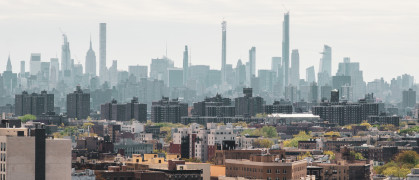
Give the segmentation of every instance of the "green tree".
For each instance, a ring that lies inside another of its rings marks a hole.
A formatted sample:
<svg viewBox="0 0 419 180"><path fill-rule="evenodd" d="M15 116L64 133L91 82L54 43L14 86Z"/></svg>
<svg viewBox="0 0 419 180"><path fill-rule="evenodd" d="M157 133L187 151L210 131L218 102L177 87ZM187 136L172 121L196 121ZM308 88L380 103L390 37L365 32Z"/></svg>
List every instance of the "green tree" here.
<svg viewBox="0 0 419 180"><path fill-rule="evenodd" d="M350 154L352 157L353 155L356 160L364 160L367 158L363 157L363 155L361 153L353 151L350 151Z"/></svg>
<svg viewBox="0 0 419 180"><path fill-rule="evenodd" d="M404 151L396 155L395 160L396 163L401 164L409 164L414 166L418 164L419 164L419 154L417 152L413 151Z"/></svg>
<svg viewBox="0 0 419 180"><path fill-rule="evenodd" d="M254 148L269 148L274 144L272 140L268 139L257 139L255 140L254 140L252 145L253 145Z"/></svg>
<svg viewBox="0 0 419 180"><path fill-rule="evenodd" d="M335 158L335 153L331 151L324 151L323 153L324 155L328 155L330 160L334 160Z"/></svg>
<svg viewBox="0 0 419 180"><path fill-rule="evenodd" d="M19 120L20 119L22 123L26 123L27 121L31 121L36 120L36 116L31 114L27 114L23 116L19 116Z"/></svg>
<svg viewBox="0 0 419 180"><path fill-rule="evenodd" d="M294 138L290 139L284 141L283 144L286 147L298 147L298 141L306 141L312 138L309 134L310 134L310 131L308 135L305 131L300 131L299 134L295 135L294 134Z"/></svg>

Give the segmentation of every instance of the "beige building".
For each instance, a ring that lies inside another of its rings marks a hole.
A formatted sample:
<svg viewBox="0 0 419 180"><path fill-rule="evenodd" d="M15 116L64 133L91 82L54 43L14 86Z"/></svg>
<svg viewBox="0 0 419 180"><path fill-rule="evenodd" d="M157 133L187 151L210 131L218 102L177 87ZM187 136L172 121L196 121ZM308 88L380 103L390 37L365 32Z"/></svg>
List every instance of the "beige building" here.
<svg viewBox="0 0 419 180"><path fill-rule="evenodd" d="M29 179L36 179L36 177L45 177L46 180L53 180L58 179L67 180L71 180L71 141L62 139L45 139L45 135L42 136L42 132L40 137L36 136L26 136L28 131L27 129L21 128L13 134L13 129L0 128L0 132L3 132L7 132L6 136L2 133L0 134L0 180ZM21 130L25 132L24 134L18 133Z"/></svg>

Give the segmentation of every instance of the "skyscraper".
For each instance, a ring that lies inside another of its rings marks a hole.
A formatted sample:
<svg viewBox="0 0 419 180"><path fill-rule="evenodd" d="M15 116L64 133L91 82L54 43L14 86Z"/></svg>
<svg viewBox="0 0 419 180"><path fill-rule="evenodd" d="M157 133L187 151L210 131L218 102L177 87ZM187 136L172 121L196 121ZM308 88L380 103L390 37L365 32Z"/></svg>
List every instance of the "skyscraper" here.
<svg viewBox="0 0 419 180"><path fill-rule="evenodd" d="M51 58L50 61L50 86L51 88L55 88L57 83L58 83L59 77L59 59L57 58Z"/></svg>
<svg viewBox="0 0 419 180"><path fill-rule="evenodd" d="M308 83L315 82L316 82L315 75L315 71L314 66L311 66L307 68L306 71L306 80Z"/></svg>
<svg viewBox="0 0 419 180"><path fill-rule="evenodd" d="M185 50L183 54L183 84L186 85L188 78L188 72L189 62L188 51L188 47L189 46L185 45Z"/></svg>
<svg viewBox="0 0 419 180"><path fill-rule="evenodd" d="M100 30L99 35L100 37L99 52L100 50L99 55L99 76L103 79L107 77L105 77L107 73L106 74L107 69L106 62L106 23L100 23Z"/></svg>
<svg viewBox="0 0 419 180"><path fill-rule="evenodd" d="M250 72L250 77L256 76L255 71L256 73L256 49L257 48L253 47L249 50L249 56Z"/></svg>
<svg viewBox="0 0 419 180"><path fill-rule="evenodd" d="M283 29L283 33L282 52L282 64L284 76L284 82L283 80L284 87L289 85L289 53L290 49L289 48L290 44L289 39L289 12L288 12L284 14Z"/></svg>
<svg viewBox="0 0 419 180"><path fill-rule="evenodd" d="M11 72L12 71L12 67L10 59L10 55L9 54L6 68L6 71L10 71Z"/></svg>
<svg viewBox="0 0 419 180"><path fill-rule="evenodd" d="M71 58L70 53L69 42L68 42L66 34L63 34L63 39L64 41L62 46L61 59L61 69L63 72L67 71L71 71Z"/></svg>
<svg viewBox="0 0 419 180"><path fill-rule="evenodd" d="M322 57L320 61L320 64L318 76L318 84L321 86L323 86L327 84L330 84L331 80L332 71L331 68L332 59L331 55L332 51L330 46L324 45L324 48L322 53Z"/></svg>
<svg viewBox="0 0 419 180"><path fill-rule="evenodd" d="M33 53L31 54L30 63L30 75L37 75L41 68L41 54L39 53Z"/></svg>
<svg viewBox="0 0 419 180"><path fill-rule="evenodd" d="M226 80L225 66L226 64L226 21L223 21L222 24L222 65L221 70L222 82L223 84Z"/></svg>
<svg viewBox="0 0 419 180"><path fill-rule="evenodd" d="M403 108L410 107L415 107L416 103L416 91L415 91L411 89L407 90L404 90L402 93L402 106Z"/></svg>
<svg viewBox="0 0 419 180"><path fill-rule="evenodd" d="M274 72L278 73L278 69L281 65L281 57L272 57L271 62L271 71L275 71ZM278 76L278 74L275 75Z"/></svg>
<svg viewBox="0 0 419 180"><path fill-rule="evenodd" d="M298 49L293 49L291 55L291 71L290 76L291 74L290 81L291 79L291 84L295 86L298 86L300 77L299 70L299 54Z"/></svg>
<svg viewBox="0 0 419 180"><path fill-rule="evenodd" d="M26 65L25 61L21 61L20 64L20 77L24 77L25 71L25 63Z"/></svg>
<svg viewBox="0 0 419 180"><path fill-rule="evenodd" d="M88 51L87 51L85 63L85 72L86 74L90 74L90 76L96 76L96 57L95 53L92 48L92 42L90 38L90 47Z"/></svg>

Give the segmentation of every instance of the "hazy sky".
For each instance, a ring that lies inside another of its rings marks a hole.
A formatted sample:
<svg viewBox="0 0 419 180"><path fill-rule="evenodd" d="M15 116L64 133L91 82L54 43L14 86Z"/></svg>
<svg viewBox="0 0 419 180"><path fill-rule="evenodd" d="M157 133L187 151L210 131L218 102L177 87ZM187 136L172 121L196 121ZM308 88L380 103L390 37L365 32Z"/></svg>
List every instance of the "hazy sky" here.
<svg viewBox="0 0 419 180"><path fill-rule="evenodd" d="M348 56L354 61L360 62L366 80L369 81L383 76L386 80L404 73L412 74L419 79L419 0L258 0L124 0L0 0L0 71L5 70L7 57L10 51L14 71L18 71L20 60L29 60L30 53L37 52L41 53L43 62L53 57L61 57L62 36L60 29L68 35L72 58L84 65L86 53L89 47L89 36L92 35L93 45L98 60L99 55L98 50L99 22L106 22L108 27L108 58L107 62L109 67L113 59L118 59L118 69L127 69L127 65L150 65L151 58L162 57L166 52L166 42L169 57L175 61L175 66L181 66L184 45L189 45L191 50L192 64L206 64L218 70L221 65L221 22L224 17L227 22L227 63L235 65L240 57L244 62L248 62L248 51L252 46L256 47L256 60L258 69L270 68L271 56L281 56L282 29L283 13L290 10L290 49L300 49L300 76L305 79L305 69L314 64L317 73L323 44L331 45L333 52L333 73L337 71L338 62ZM30 69L27 62L26 70Z"/></svg>

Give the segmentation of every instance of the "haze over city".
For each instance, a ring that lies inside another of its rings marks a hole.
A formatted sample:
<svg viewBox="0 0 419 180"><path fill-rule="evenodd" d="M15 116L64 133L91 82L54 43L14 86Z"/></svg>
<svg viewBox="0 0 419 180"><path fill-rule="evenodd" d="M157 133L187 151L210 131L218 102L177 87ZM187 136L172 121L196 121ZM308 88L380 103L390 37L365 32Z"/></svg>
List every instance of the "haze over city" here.
<svg viewBox="0 0 419 180"><path fill-rule="evenodd" d="M314 65L317 73L324 43L333 48L332 59L332 71L336 72L338 63L343 61L343 57L351 57L352 62L360 62L360 69L364 71L365 81L383 77L388 81L397 76L406 73L419 77L416 66L411 65L419 59L419 13L417 9L419 2L414 0L408 0L401 3L397 1L329 1L325 0L319 1L302 0L292 1L186 1L105 1L0 1L0 24L2 28L0 36L0 69L4 71L8 54L10 54L14 71L18 71L20 60L29 61L30 53L41 53L43 62L53 57L60 57L63 31L68 37L72 58L84 65L85 54L89 47L89 37L92 36L93 48L97 53L99 48L97 23L102 22L108 23L108 56L107 61L108 67L113 60L118 60L118 69L127 70L128 65L150 65L151 59L166 55L166 44L168 57L173 60L179 68L182 64L182 52L185 45L189 45L192 65L204 64L220 70L221 45L220 24L224 18L227 22L227 64L236 64L237 60L248 61L248 49L253 46L257 47L257 69L269 69L271 57L281 56L282 28L282 17L285 12L290 11L290 49L299 49L300 57L300 76L305 77L305 68Z"/></svg>

